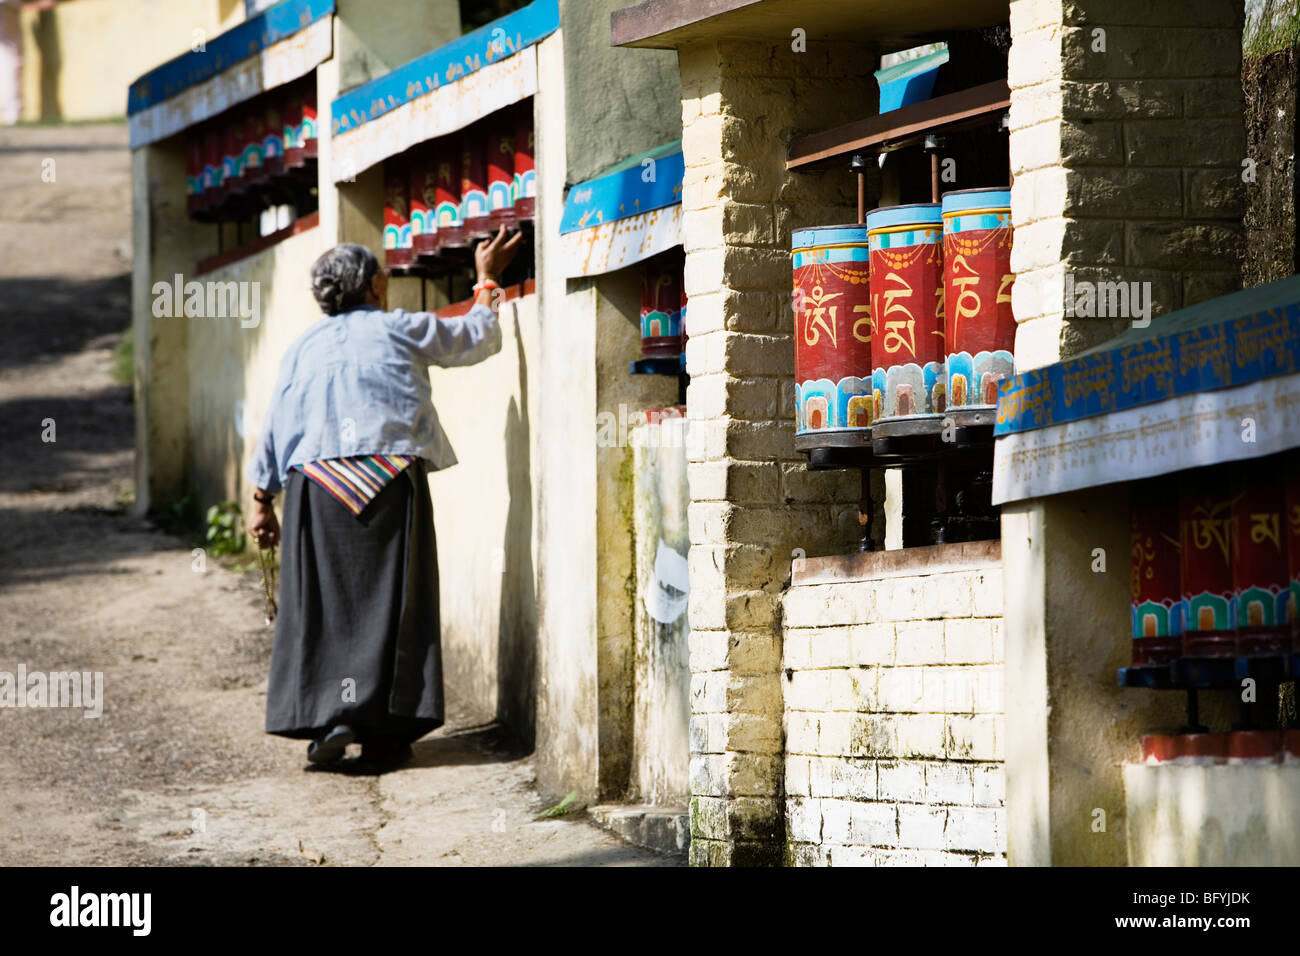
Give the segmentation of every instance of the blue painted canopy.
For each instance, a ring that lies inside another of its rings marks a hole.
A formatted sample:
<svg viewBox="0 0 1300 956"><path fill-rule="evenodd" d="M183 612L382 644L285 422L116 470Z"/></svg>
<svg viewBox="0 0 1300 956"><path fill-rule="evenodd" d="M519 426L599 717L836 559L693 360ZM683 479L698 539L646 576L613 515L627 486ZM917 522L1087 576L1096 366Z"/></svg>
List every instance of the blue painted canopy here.
<svg viewBox="0 0 1300 956"><path fill-rule="evenodd" d="M559 27L558 0L534 0L530 4L411 61L337 98L332 105L332 135L355 129L410 101L515 54L546 37Z"/></svg>
<svg viewBox="0 0 1300 956"><path fill-rule="evenodd" d="M127 115L133 115L205 81L234 65L291 36L335 10L335 0L283 0L274 6L206 42L203 49L182 54L141 76L129 88Z"/></svg>
<svg viewBox="0 0 1300 956"><path fill-rule="evenodd" d="M1069 360L1018 374L1001 386L994 435L1007 435L1102 415L1187 394L1242 385L1300 370L1300 279L1299 275L1224 296L1152 319L1150 327L1131 329Z"/></svg>
<svg viewBox="0 0 1300 956"><path fill-rule="evenodd" d="M629 158L603 172L600 176L573 186L568 193L559 231L564 234L680 203L684 171L684 160L681 150L681 141L677 140Z"/></svg>

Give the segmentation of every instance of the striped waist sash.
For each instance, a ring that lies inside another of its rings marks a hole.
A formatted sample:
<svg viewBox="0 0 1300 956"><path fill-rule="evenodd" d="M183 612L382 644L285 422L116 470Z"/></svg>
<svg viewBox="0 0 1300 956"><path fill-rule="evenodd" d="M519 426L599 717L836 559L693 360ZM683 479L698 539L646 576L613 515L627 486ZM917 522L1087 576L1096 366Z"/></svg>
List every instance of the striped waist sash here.
<svg viewBox="0 0 1300 956"><path fill-rule="evenodd" d="M416 456L406 455L383 455L377 454L315 461L294 466L351 511L357 516L381 490L415 460Z"/></svg>

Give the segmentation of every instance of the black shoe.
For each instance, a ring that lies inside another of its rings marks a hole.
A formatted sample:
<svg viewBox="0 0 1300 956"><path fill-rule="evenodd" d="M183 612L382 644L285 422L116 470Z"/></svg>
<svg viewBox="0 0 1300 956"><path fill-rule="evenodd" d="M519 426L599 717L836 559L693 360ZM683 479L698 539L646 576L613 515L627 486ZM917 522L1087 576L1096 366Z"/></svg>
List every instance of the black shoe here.
<svg viewBox="0 0 1300 956"><path fill-rule="evenodd" d="M376 775L385 773L398 769L412 758L412 750L409 744L384 742L365 743L360 757L348 762L339 768L347 772L360 775Z"/></svg>
<svg viewBox="0 0 1300 956"><path fill-rule="evenodd" d="M338 725L320 739L309 744L307 758L312 763L324 763L337 761L343 757L347 746L355 741L356 735L352 728L345 725Z"/></svg>

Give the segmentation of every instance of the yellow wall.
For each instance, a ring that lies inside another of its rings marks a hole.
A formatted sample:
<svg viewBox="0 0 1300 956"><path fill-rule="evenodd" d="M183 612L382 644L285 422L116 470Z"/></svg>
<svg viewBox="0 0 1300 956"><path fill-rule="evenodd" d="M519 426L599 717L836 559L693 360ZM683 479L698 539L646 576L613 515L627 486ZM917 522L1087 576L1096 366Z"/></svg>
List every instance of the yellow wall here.
<svg viewBox="0 0 1300 956"><path fill-rule="evenodd" d="M244 0L72 0L43 11L27 8L22 11L23 49L22 83L23 121L59 121L125 117L128 86L143 73L188 50L201 36L209 40L243 20Z"/></svg>

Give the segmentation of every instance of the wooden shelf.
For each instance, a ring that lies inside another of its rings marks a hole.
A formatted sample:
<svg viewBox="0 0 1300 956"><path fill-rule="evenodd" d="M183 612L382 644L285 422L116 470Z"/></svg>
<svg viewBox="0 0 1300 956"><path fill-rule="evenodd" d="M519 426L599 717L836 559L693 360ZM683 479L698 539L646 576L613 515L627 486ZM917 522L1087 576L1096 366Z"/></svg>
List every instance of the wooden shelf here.
<svg viewBox="0 0 1300 956"><path fill-rule="evenodd" d="M989 122L1010 107L1010 91L1006 80L998 80L965 90L917 103L821 132L799 137L791 142L788 153L787 169L794 170L812 167L845 157L857 152L873 152L933 133Z"/></svg>

